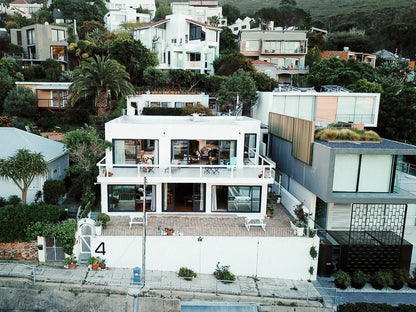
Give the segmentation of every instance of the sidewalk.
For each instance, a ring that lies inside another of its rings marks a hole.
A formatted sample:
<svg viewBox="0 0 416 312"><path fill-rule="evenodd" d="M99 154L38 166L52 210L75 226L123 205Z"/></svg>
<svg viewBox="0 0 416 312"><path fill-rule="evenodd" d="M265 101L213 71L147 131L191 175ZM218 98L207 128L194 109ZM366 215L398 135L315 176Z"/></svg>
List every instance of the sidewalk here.
<svg viewBox="0 0 416 312"><path fill-rule="evenodd" d="M320 295L313 285L313 284L306 281L299 281L282 279L262 278L255 279L255 278L243 276L236 276L236 280L233 283L225 284L218 280L211 274L199 274L193 281L187 281L177 276L176 272L154 271L146 271L146 284L144 290L149 291L169 291L186 292L191 293L195 298L198 294L229 295L246 296L254 298L265 297L276 299L315 301L319 299ZM126 288L129 293L133 292L139 293L142 289L142 285L133 285L133 269L110 268L106 270L96 271L89 270L87 266L79 265L74 269L66 269L58 267L48 266L37 266L28 265L16 262L6 263L0 262L0 276L17 277L25 277L38 282L46 282L77 285L92 285L101 286L122 287Z"/></svg>

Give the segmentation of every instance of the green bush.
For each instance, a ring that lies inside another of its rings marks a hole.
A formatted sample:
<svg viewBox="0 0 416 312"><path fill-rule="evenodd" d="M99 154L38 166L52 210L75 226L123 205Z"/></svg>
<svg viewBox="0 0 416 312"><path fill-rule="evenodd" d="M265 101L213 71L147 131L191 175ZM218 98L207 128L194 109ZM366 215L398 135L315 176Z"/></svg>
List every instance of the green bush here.
<svg viewBox="0 0 416 312"><path fill-rule="evenodd" d="M230 283L235 280L235 275L229 271L229 267L231 266L220 266L220 262L218 262L215 269L214 274L217 279L222 281L224 284Z"/></svg>
<svg viewBox="0 0 416 312"><path fill-rule="evenodd" d="M65 186L65 182L61 180L46 180L43 186L43 194L45 203L52 204L56 205L57 204L60 197L64 195L66 191Z"/></svg>
<svg viewBox="0 0 416 312"><path fill-rule="evenodd" d="M407 283L410 288L415 289L416 289L416 267L414 267L412 271L412 275L410 276L408 276Z"/></svg>
<svg viewBox="0 0 416 312"><path fill-rule="evenodd" d="M33 118L37 111L37 100L35 95L33 91L29 88L23 87L18 86L16 89L12 89L7 96L4 101L4 114L9 116L13 116L28 117Z"/></svg>
<svg viewBox="0 0 416 312"><path fill-rule="evenodd" d="M106 226L109 221L110 221L110 216L106 215L108 214L103 213L99 213L97 217L97 221L102 221L103 226Z"/></svg>
<svg viewBox="0 0 416 312"><path fill-rule="evenodd" d="M388 288L389 286L393 284L393 276L392 272L388 271L376 271L371 278L370 282L373 287L374 288L380 290L384 288Z"/></svg>
<svg viewBox="0 0 416 312"><path fill-rule="evenodd" d="M0 230L0 242L26 241L34 239L32 235L28 236L27 233L27 228L38 222L42 224L53 223L59 222L60 214L60 208L56 206L43 203L33 203L29 205L25 204L10 204L10 200L7 205L0 207L0 221L1 225Z"/></svg>
<svg viewBox="0 0 416 312"><path fill-rule="evenodd" d="M317 253L318 254L315 246L312 246L310 249L310 257L311 255L312 259L315 259L317 257Z"/></svg>
<svg viewBox="0 0 416 312"><path fill-rule="evenodd" d="M351 283L351 278L349 274L341 270L340 270L335 274L335 278L334 282L336 287L342 289L346 289Z"/></svg>
<svg viewBox="0 0 416 312"><path fill-rule="evenodd" d="M357 289L361 289L365 286L368 281L369 277L368 274L367 274L360 270L358 270L354 272L352 276L351 283L352 287L356 288Z"/></svg>
<svg viewBox="0 0 416 312"><path fill-rule="evenodd" d="M180 277L182 277L186 280L191 280L197 276L197 273L196 273L192 270L185 267L181 267L179 270L178 275Z"/></svg>
<svg viewBox="0 0 416 312"><path fill-rule="evenodd" d="M394 289L398 290L402 288L405 284L408 277L408 273L402 269L394 269L392 273L392 282L389 286Z"/></svg>

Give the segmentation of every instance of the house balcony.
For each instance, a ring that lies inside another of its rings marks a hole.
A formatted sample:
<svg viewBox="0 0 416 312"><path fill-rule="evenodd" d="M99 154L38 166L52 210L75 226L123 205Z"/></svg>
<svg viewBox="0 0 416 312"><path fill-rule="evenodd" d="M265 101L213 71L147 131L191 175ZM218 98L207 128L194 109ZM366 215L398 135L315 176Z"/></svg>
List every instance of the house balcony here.
<svg viewBox="0 0 416 312"><path fill-rule="evenodd" d="M125 164L118 166L106 163L104 158L98 163L99 171L98 182L115 183L125 183L129 182L133 183L146 177L152 177L152 181L165 183L178 181L185 182L202 181L217 182L219 181L224 182L253 183L253 179L261 184L265 183L270 184L274 183L275 173L275 165L263 157L259 156L259 164L247 158L244 165L226 165L194 164L172 164L166 165L156 164L152 165L148 164Z"/></svg>
<svg viewBox="0 0 416 312"><path fill-rule="evenodd" d="M278 75L281 74L307 74L309 71L309 66L277 66L276 68L276 72Z"/></svg>
<svg viewBox="0 0 416 312"><path fill-rule="evenodd" d="M188 182L205 180L215 182L217 181L226 182L238 181L239 183L250 182L254 179L262 183L270 184L274 182L275 171L274 166L268 165L245 165L243 166L221 165L148 165L144 164L128 165L127 164L122 167L107 166L104 158L98 163L99 169L98 182L105 182L109 183L120 182L134 182L145 177L152 177L152 181L157 182L173 182L177 181Z"/></svg>

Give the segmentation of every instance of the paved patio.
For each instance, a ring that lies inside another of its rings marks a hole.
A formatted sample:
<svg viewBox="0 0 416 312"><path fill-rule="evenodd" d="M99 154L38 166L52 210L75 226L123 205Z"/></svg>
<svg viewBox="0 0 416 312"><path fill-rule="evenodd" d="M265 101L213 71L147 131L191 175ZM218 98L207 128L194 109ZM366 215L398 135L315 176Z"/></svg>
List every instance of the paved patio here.
<svg viewBox="0 0 416 312"><path fill-rule="evenodd" d="M268 237L285 236L294 236L293 231L290 227L290 219L285 210L281 204L276 204L273 217L264 219L266 225L265 231L260 227L251 227L249 232L244 225L245 218L232 215L207 214L205 213L198 214L194 213L147 213L147 235L166 235L165 228L173 228L175 232L174 235L195 236L264 236ZM134 224L129 230L129 216L119 216L117 217L111 217L111 220L103 230L102 235L114 236L123 235L142 235L143 226Z"/></svg>

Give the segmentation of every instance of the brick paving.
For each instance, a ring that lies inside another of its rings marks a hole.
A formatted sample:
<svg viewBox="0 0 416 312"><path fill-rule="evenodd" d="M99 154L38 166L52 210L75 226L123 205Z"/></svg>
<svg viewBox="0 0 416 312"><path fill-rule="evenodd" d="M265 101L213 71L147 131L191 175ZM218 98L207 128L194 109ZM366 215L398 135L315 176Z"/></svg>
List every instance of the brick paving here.
<svg viewBox="0 0 416 312"><path fill-rule="evenodd" d="M147 235L166 235L165 228L173 228L176 235L193 236L264 236L268 237L285 236L293 236L293 232L290 226L290 219L286 213L282 205L276 204L273 217L264 219L266 226L265 232L259 227L252 227L248 232L244 224L244 217L238 217L234 215L219 215L187 213L147 213ZM130 216L118 216L116 217L111 217L111 220L103 231L102 235L114 236L123 235L141 235L143 230L142 225L134 225L129 229Z"/></svg>

